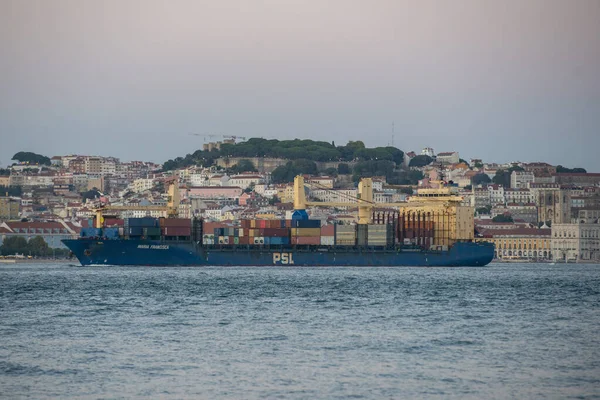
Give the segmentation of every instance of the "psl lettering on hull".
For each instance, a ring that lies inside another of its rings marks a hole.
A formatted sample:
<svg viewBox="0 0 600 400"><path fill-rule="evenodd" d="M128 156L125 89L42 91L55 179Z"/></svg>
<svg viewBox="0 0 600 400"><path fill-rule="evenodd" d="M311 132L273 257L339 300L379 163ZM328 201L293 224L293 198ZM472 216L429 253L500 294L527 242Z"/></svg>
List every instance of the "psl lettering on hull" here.
<svg viewBox="0 0 600 400"><path fill-rule="evenodd" d="M294 264L293 255L293 253L273 253L273 264L277 264L288 265Z"/></svg>

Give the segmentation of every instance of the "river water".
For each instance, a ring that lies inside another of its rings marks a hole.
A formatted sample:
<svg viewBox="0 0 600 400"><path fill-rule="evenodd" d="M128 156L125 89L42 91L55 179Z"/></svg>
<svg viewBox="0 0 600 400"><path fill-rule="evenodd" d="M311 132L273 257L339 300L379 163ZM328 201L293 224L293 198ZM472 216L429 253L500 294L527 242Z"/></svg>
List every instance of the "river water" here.
<svg viewBox="0 0 600 400"><path fill-rule="evenodd" d="M498 264L483 268L226 268L80 267L72 265L17 264L0 266L0 397L14 399L179 398L299 398L600 398L600 265Z"/></svg>

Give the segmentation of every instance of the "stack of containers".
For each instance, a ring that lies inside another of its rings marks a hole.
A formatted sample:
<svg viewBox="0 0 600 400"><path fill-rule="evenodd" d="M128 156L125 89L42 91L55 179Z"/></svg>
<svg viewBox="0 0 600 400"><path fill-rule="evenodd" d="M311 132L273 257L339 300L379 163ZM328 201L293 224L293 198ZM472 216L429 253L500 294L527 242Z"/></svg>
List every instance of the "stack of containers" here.
<svg viewBox="0 0 600 400"><path fill-rule="evenodd" d="M178 238L179 239L185 237L189 238L191 235L191 219L185 218L160 218L160 230L162 235L170 239Z"/></svg>
<svg viewBox="0 0 600 400"><path fill-rule="evenodd" d="M335 229L335 246L356 246L356 225L338 225Z"/></svg>
<svg viewBox="0 0 600 400"><path fill-rule="evenodd" d="M321 220L296 219L292 220L291 237L291 244L296 245L321 245L321 228L320 230Z"/></svg>
<svg viewBox="0 0 600 400"><path fill-rule="evenodd" d="M325 225L321 227L321 240L320 244L322 245L329 246L334 246L335 244L335 237L336 225Z"/></svg>
<svg viewBox="0 0 600 400"><path fill-rule="evenodd" d="M289 234L289 228L286 228L286 220L243 220L241 224L245 239L239 241L241 244L262 245L282 245L290 243Z"/></svg>
<svg viewBox="0 0 600 400"><path fill-rule="evenodd" d="M148 231L146 230L149 228L158 228L158 220L154 218L150 217L144 217L142 218L129 218L125 220L124 224L125 230L125 234L130 237L134 237L147 236ZM156 233L157 231L151 229L149 233ZM154 236L160 236L160 229L158 229L158 235Z"/></svg>
<svg viewBox="0 0 600 400"><path fill-rule="evenodd" d="M377 224L369 224L367 230L368 234L367 235L367 242L368 246L386 246L388 243L387 238L388 234L388 230L387 225Z"/></svg>

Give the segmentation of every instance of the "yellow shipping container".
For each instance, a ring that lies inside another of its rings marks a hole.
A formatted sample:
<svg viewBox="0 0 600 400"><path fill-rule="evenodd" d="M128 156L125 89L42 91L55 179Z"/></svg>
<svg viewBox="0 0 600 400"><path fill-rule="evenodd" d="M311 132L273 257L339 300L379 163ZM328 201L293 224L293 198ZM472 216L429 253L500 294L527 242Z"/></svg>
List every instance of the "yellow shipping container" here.
<svg viewBox="0 0 600 400"><path fill-rule="evenodd" d="M292 228L291 231L291 235L294 236L315 237L319 237L321 234L321 229L319 228Z"/></svg>

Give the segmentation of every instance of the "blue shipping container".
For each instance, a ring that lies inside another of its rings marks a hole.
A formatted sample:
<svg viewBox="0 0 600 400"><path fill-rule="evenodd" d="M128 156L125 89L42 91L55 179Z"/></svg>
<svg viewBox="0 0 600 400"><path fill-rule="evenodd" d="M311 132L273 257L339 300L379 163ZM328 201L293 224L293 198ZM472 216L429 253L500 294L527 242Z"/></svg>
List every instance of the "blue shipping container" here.
<svg viewBox="0 0 600 400"><path fill-rule="evenodd" d="M321 220L312 220L309 219L305 220L292 220L292 227L297 228L320 228L321 224Z"/></svg>
<svg viewBox="0 0 600 400"><path fill-rule="evenodd" d="M80 234L81 237L100 237L102 233L102 230L98 228L82 228Z"/></svg>
<svg viewBox="0 0 600 400"><path fill-rule="evenodd" d="M270 244L273 245L286 245L290 243L290 239L287 237L270 237Z"/></svg>
<svg viewBox="0 0 600 400"><path fill-rule="evenodd" d="M119 232L118 228L104 228L103 232L103 236L110 239L114 239L119 237Z"/></svg>
<svg viewBox="0 0 600 400"><path fill-rule="evenodd" d="M141 218L130 218L126 221L128 221L128 226L131 227L158 227L159 223L158 219L150 217L145 217Z"/></svg>

